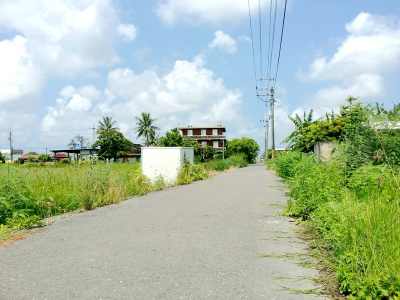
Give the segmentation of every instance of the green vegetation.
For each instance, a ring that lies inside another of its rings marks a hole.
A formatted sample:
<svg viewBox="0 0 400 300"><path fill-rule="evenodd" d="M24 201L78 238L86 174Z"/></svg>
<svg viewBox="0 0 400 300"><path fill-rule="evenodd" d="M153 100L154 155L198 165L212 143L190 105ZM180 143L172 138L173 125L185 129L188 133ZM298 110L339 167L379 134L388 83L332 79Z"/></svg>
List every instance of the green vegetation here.
<svg viewBox="0 0 400 300"><path fill-rule="evenodd" d="M95 147L100 147L98 152L98 156L103 159L114 159L114 163L122 153L128 151L133 147L133 143L129 140L125 138L121 132L114 130L110 131L100 131L98 137L97 141L92 145Z"/></svg>
<svg viewBox="0 0 400 300"><path fill-rule="evenodd" d="M242 137L241 139L235 138L227 143L227 156L234 155L244 155L248 163L253 163L255 160L258 154L259 149L259 145L252 139L250 138Z"/></svg>
<svg viewBox="0 0 400 300"><path fill-rule="evenodd" d="M293 151L277 155L275 161L268 161L269 165L281 175L289 186L291 199L285 211L286 214L298 217L300 221L309 228L313 228L315 235L310 245L327 254L328 269L333 269L340 292L350 299L398 299L400 295L400 190L399 182L400 132L396 124L400 119L400 108L397 104L393 110L386 111L380 106L363 106L359 103L349 105L342 107L340 115L336 119L342 118L341 134L335 138L340 142L331 160L317 163L313 154ZM301 135L305 135L307 131L303 129Z"/></svg>
<svg viewBox="0 0 400 300"><path fill-rule="evenodd" d="M15 223L15 218L23 218L36 216L40 219L83 208L88 209L121 201L129 196L144 194L152 188L147 178L141 174L140 164L121 164L75 165L64 164L42 166L34 164L20 165L4 165L0 166L0 224L7 224L11 225Z"/></svg>
<svg viewBox="0 0 400 300"><path fill-rule="evenodd" d="M213 170L221 172L229 169L233 167L239 168L246 167L247 165L247 161L244 155L234 155L224 160L220 159L211 161L203 164L206 169L209 170Z"/></svg>
<svg viewBox="0 0 400 300"><path fill-rule="evenodd" d="M153 119L151 118L149 113L142 112L141 114L141 118L137 117L134 118L137 120L137 129L136 127L137 138L142 137L144 137L145 141L145 146L150 146L154 144L155 144L157 138L156 137L156 132L160 129L152 124L158 119Z"/></svg>

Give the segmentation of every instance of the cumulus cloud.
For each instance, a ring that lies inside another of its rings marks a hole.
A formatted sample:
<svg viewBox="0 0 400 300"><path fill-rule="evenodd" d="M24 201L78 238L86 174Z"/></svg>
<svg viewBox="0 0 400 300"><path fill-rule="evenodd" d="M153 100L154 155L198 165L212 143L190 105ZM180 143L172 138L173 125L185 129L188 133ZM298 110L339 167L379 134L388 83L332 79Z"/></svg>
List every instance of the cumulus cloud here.
<svg viewBox="0 0 400 300"><path fill-rule="evenodd" d="M379 16L375 16L367 13L360 13L354 20L346 25L346 29L349 35L331 58L324 56L317 58L311 65L305 78L311 80L329 80L346 78L364 73L383 73L398 68L400 64L400 23L393 24L392 19Z"/></svg>
<svg viewBox="0 0 400 300"><path fill-rule="evenodd" d="M160 19L167 24L171 25L179 21L183 21L190 24L232 22L236 22L248 16L248 5L247 1L237 0L194 0L190 1L184 0L163 0L158 2L156 12ZM250 5L252 10L258 9L259 1L255 0L250 0ZM263 0L261 1L262 9L266 7L268 1Z"/></svg>
<svg viewBox="0 0 400 300"><path fill-rule="evenodd" d="M125 41L131 42L132 41L136 38L137 32L137 31L136 27L132 24L119 24L118 29L118 33L123 37Z"/></svg>
<svg viewBox="0 0 400 300"><path fill-rule="evenodd" d="M217 48L225 51L232 54L236 52L237 50L237 44L236 40L231 37L231 36L227 34L222 31L215 31L215 36L212 42L208 45L209 49L212 49Z"/></svg>
<svg viewBox="0 0 400 300"><path fill-rule="evenodd" d="M395 22L393 18L373 15L362 12L349 23L345 25L348 35L332 57L322 56L316 58L309 68L307 73L303 73L299 74L302 80L314 81L331 81L336 82L330 87L321 89L315 94L311 100L312 104L317 104L331 106L342 102L348 95L361 96L364 100L373 99L383 95L384 85L383 74L396 69L400 67L400 22Z"/></svg>
<svg viewBox="0 0 400 300"><path fill-rule="evenodd" d="M39 94L43 83L43 76L34 64L31 57L26 50L26 39L23 37L18 35L13 39L0 41L0 103L15 101L17 99L25 99Z"/></svg>
<svg viewBox="0 0 400 300"><path fill-rule="evenodd" d="M72 139L74 135L80 134L86 137L91 137L91 132L89 126L96 123L97 119L101 119L101 114L96 106L104 99L102 92L92 85L86 85L76 89L73 85L68 85L59 92L60 97L55 100L55 105L47 107L47 113L41 122L41 128L43 141L50 143L56 142L61 145L65 143L65 147L71 138ZM68 132L68 136L63 132Z"/></svg>
<svg viewBox="0 0 400 300"><path fill-rule="evenodd" d="M74 128L78 127L87 128L89 124L95 123L104 115L113 116L124 135L134 141L141 142L136 140L134 116L139 116L141 112L149 112L153 118L158 118L157 125L161 129L161 133L178 126L195 125L215 125L220 122L229 128L229 134L234 134L243 127L247 127L252 130L252 126L244 126L248 122L241 116L242 96L241 91L228 89L221 78L216 78L213 72L205 67L205 61L203 56L197 56L193 61L177 60L170 71L163 75L158 74L155 70L149 69L137 74L129 68L118 68L109 72L106 89L102 93L93 87L87 86L76 88L72 86L67 86L60 91L60 97L56 100L56 104L47 108L47 114L42 121L42 130L53 128L60 130L66 127Z"/></svg>
<svg viewBox="0 0 400 300"><path fill-rule="evenodd" d="M0 40L0 102L9 101L14 101L18 104L29 96L32 102L39 94L49 76L64 77L74 77L93 72L97 67L112 66L120 60L115 49L119 37L127 41L132 41L136 35L136 28L131 24L120 23L118 16L110 0L99 0L91 1L81 0L73 1L51 0L36 1L17 0L13 1L0 1L0 28L4 28L16 35L11 39Z"/></svg>

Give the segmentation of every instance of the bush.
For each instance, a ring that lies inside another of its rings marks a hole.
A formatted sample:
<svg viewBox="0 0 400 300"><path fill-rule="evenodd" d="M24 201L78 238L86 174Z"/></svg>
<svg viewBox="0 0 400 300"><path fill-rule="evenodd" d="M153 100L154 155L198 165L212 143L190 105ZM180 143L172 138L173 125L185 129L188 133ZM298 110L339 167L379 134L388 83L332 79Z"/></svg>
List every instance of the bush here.
<svg viewBox="0 0 400 300"><path fill-rule="evenodd" d="M208 178L208 174L204 166L200 165L194 165L190 164L187 160L185 162L181 168L177 178L177 184L182 185L188 184L194 181L207 179Z"/></svg>
<svg viewBox="0 0 400 300"><path fill-rule="evenodd" d="M241 168L247 166L247 161L244 155L234 155L224 160L215 160L204 164L204 167L208 170L215 170L220 172L226 170L231 169L229 168L234 167Z"/></svg>

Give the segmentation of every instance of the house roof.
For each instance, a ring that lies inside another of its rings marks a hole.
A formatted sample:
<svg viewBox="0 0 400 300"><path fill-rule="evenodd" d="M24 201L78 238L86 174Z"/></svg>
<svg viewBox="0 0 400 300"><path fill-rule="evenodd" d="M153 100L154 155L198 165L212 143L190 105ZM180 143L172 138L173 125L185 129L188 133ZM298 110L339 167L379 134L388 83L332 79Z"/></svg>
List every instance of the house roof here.
<svg viewBox="0 0 400 300"><path fill-rule="evenodd" d="M39 159L39 156L41 155L35 154L24 154L17 159L27 159L31 157L34 158Z"/></svg>
<svg viewBox="0 0 400 300"><path fill-rule="evenodd" d="M226 132L225 126L218 125L216 126L192 126L182 127L178 127L179 130L188 129L222 129L224 133L225 132Z"/></svg>
<svg viewBox="0 0 400 300"><path fill-rule="evenodd" d="M65 149L53 150L49 150L55 154L62 153L71 153L80 154L82 150L94 150L98 151L98 149L94 148L84 148L80 149Z"/></svg>

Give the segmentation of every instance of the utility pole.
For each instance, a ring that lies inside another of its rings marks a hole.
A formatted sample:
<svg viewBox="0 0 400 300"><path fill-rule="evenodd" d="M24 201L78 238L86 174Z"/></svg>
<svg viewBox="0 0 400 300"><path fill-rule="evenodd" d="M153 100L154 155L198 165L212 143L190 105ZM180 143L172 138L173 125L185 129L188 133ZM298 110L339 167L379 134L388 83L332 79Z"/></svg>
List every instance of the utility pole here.
<svg viewBox="0 0 400 300"><path fill-rule="evenodd" d="M10 144L9 142L10 152L10 159L11 163L13 162L13 158L12 143L12 133L10 130L9 135L9 140Z"/></svg>
<svg viewBox="0 0 400 300"><path fill-rule="evenodd" d="M271 137L272 141L271 148L271 157L272 161L274 159L275 149L275 144L274 127L274 89L272 86L270 90L271 102Z"/></svg>
<svg viewBox="0 0 400 300"><path fill-rule="evenodd" d="M265 160L268 160L269 159L268 154L269 151L268 146L269 130L269 122L270 116L267 115L266 125L266 129L265 144Z"/></svg>
<svg viewBox="0 0 400 300"><path fill-rule="evenodd" d="M96 139L96 133L95 128L96 130L94 123L92 128L89 128L93 130L93 141L92 145L95 143Z"/></svg>

